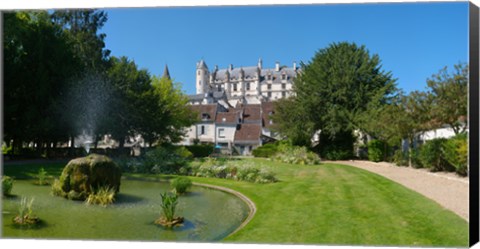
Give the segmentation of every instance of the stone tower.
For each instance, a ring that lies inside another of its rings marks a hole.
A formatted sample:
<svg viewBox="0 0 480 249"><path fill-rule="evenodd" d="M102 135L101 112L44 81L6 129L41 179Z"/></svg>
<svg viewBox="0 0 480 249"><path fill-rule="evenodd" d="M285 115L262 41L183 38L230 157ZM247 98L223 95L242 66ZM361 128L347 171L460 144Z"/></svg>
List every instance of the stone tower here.
<svg viewBox="0 0 480 249"><path fill-rule="evenodd" d="M209 71L207 66L204 61L205 60L201 60L197 63L196 74L196 93L199 94L203 94L207 92L208 91L209 81Z"/></svg>

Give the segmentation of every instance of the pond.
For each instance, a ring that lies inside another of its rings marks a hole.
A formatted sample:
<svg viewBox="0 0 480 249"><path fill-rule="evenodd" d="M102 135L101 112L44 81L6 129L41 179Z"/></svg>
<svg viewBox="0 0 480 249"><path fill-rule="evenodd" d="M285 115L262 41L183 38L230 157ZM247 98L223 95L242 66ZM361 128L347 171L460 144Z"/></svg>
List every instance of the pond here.
<svg viewBox="0 0 480 249"><path fill-rule="evenodd" d="M188 194L181 195L178 200L177 215L186 218L183 226L176 227L169 229L154 224L154 220L160 216L161 212L160 206L161 202L160 194L171 189L168 183L164 182L133 180L122 180L122 184L115 204L105 207L93 205L87 205L83 202L69 200L51 195L51 186L35 186L32 181L16 180L12 191L13 197L3 198L2 203L2 237L7 238L75 239L149 241L217 241L227 236L237 228L245 220L249 213L249 207L244 201L231 194L221 191L193 185ZM27 229L15 227L12 220L17 213L18 206L22 197L35 198L33 205L33 213L43 221L40 227Z"/></svg>

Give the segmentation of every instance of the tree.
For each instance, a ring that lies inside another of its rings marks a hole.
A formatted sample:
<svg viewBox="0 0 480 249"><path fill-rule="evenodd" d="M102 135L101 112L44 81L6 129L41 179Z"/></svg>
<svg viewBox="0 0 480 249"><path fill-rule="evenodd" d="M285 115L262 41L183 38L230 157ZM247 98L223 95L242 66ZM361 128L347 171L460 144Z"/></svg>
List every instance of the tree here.
<svg viewBox="0 0 480 249"><path fill-rule="evenodd" d="M109 114L106 126L109 127L109 132L115 140L119 142L119 147L123 148L126 138L133 136L142 118L147 118L146 116L138 114L142 111L139 104L141 98L144 94L152 89L149 73L145 70L138 69L134 61L130 61L127 57L110 57L110 65L108 73L108 80L112 87L111 96L111 100L108 104L107 109Z"/></svg>
<svg viewBox="0 0 480 249"><path fill-rule="evenodd" d="M146 118L140 128L142 136L148 141L150 145L156 142L178 142L184 134L184 128L192 125L195 121L196 116L194 114L188 107L188 98L181 90L181 85L178 83L174 84L170 78L152 76L152 91L147 93L146 92L145 100L150 99L152 100L151 111L147 106L141 110L148 112L142 115Z"/></svg>
<svg viewBox="0 0 480 249"><path fill-rule="evenodd" d="M432 120L430 121L435 123L438 128L447 123L457 135L466 131L468 103L468 65L461 63L454 66L454 72L452 73L448 72L447 67L444 68L427 80L429 98L431 98L431 106L432 104L431 116Z"/></svg>
<svg viewBox="0 0 480 249"><path fill-rule="evenodd" d="M9 93L5 95L5 135L4 140L8 143L13 140L15 147L22 147L22 143L34 141L40 147L44 144L64 140L66 136L67 131L58 120L60 114L56 108L61 92L62 87L70 78L79 64L75 57L70 44L61 27L50 22L49 15L45 10L36 12L27 12L5 13L5 33L4 38L5 50L5 92Z"/></svg>
<svg viewBox="0 0 480 249"><path fill-rule="evenodd" d="M321 130L321 136L329 140L330 145L353 142L353 130L359 128L358 116L365 112L370 101L376 96L388 96L395 88L395 82L389 72L384 72L381 68L379 55L370 56L369 51L363 46L358 46L353 43L342 42L332 44L327 48L319 50L308 64L302 64L301 72L294 82L294 105L301 109L304 117L295 122L308 122L312 124L306 127L299 125L290 127L294 129L300 127L306 129L299 132L311 135L304 138L304 143L309 143L306 138L312 136L316 131ZM285 133L288 126L282 124L283 120L276 120L280 127L286 127L280 132ZM289 114L279 112L278 116L285 116Z"/></svg>
<svg viewBox="0 0 480 249"><path fill-rule="evenodd" d="M291 140L292 144L303 146L310 146L310 141L312 137L312 133L314 124L308 120L305 119L306 115L308 115L302 107L296 103L295 98L291 97L278 100L274 102L274 107L275 113L272 117L273 123L273 130L280 132L283 136Z"/></svg>

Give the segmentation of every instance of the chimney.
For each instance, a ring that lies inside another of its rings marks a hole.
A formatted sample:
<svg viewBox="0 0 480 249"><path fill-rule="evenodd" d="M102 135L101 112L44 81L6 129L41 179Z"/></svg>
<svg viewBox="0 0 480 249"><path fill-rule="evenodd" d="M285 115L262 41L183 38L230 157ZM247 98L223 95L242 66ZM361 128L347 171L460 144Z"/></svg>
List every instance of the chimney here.
<svg viewBox="0 0 480 249"><path fill-rule="evenodd" d="M280 71L280 63L277 61L275 64L275 71L278 71L276 72Z"/></svg>
<svg viewBox="0 0 480 249"><path fill-rule="evenodd" d="M232 71L233 69L233 64L229 64L229 70Z"/></svg>
<svg viewBox="0 0 480 249"><path fill-rule="evenodd" d="M260 57L257 65L257 67L260 69L262 69L262 60Z"/></svg>
<svg viewBox="0 0 480 249"><path fill-rule="evenodd" d="M293 68L295 72L297 69L297 65L295 60L293 63Z"/></svg>

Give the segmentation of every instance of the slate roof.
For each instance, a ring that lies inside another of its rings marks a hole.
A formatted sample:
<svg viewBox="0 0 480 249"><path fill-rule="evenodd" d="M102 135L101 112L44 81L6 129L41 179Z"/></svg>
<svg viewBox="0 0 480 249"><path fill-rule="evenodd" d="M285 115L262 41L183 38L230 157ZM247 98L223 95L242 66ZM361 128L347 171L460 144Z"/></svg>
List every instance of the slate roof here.
<svg viewBox="0 0 480 249"><path fill-rule="evenodd" d="M225 69L220 69L211 73L215 75L215 80L226 81L226 76L227 70L231 81L232 80L238 80L240 77L240 71L243 70L244 72L244 78L248 80L249 79L253 79L257 77L257 73L258 67L254 66L246 67L234 68L233 70ZM281 67L279 71L277 71L273 68L261 69L260 72L261 83L267 83L267 75L272 75L273 83L280 83L282 82L281 78L282 74L286 74L288 80L293 79L297 74L293 67L291 68L285 67Z"/></svg>

